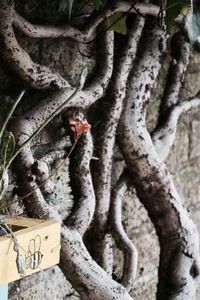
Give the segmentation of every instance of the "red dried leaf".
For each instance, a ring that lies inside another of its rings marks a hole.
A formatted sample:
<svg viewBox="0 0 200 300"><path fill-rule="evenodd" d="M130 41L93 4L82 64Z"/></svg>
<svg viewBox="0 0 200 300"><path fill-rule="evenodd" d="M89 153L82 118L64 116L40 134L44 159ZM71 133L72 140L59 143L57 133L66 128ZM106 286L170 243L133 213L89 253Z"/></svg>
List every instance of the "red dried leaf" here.
<svg viewBox="0 0 200 300"><path fill-rule="evenodd" d="M83 133L88 131L89 129L90 131L91 125L85 120L81 121L73 118L74 117L70 118L69 117L69 122L71 129L74 133L74 138L76 142L79 139Z"/></svg>

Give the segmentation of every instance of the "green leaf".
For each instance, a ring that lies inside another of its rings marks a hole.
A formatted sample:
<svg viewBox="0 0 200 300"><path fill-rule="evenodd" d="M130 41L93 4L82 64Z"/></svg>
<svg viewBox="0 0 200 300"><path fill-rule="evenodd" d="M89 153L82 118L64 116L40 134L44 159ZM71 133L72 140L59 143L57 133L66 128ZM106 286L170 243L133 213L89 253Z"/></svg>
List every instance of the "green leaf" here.
<svg viewBox="0 0 200 300"><path fill-rule="evenodd" d="M189 6L188 3L184 5L183 5L181 9L181 13L184 17L185 16L189 13L190 8L190 4Z"/></svg>
<svg viewBox="0 0 200 300"><path fill-rule="evenodd" d="M109 29L112 30L113 30L118 33L125 35L127 34L126 17L127 16L125 16L121 13L115 13L115 14L111 16L108 20L109 24Z"/></svg>
<svg viewBox="0 0 200 300"><path fill-rule="evenodd" d="M187 0L168 0L167 3L166 12L166 16L165 20L166 22L166 26L167 32L170 32L170 30L174 23L175 18L183 11L185 11L186 7L190 7L191 3L191 1Z"/></svg>

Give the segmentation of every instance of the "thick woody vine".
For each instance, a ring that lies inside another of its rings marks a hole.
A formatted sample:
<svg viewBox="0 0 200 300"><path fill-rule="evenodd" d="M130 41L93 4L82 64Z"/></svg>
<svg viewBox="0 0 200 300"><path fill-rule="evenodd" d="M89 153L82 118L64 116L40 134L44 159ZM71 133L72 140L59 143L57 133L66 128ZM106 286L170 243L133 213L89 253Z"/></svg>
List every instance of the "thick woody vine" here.
<svg viewBox="0 0 200 300"><path fill-rule="evenodd" d="M154 131L150 133L146 126L146 111L151 99L151 91L156 82L166 50L167 37L163 26L159 27L157 18L160 11L160 5L139 2L134 4L127 1L111 1L101 10L90 15L81 30L70 25L57 26L45 25L33 25L16 12L14 0L6 1L0 0L0 34L1 56L5 64L9 65L27 89L31 88L35 91L43 89L49 91L48 95L9 124L15 138L16 147L20 147L64 102L65 117L68 123L68 133L76 144L69 159L69 168L72 191L74 198L74 205L68 217L63 220L52 203L46 202L45 194L53 191L48 166L56 159L68 156L69 149L55 149L39 159L35 157L31 145L27 144L17 156L14 163L25 209L34 216L42 218L51 218L62 223L61 256L60 267L64 274L83 299L99 300L104 299L133 299L129 293L134 284L137 268L138 255L134 242L129 239L123 227L121 218L123 197L127 187L134 186L139 199L146 209L155 228L160 244L160 257L157 300L195 299L196 285L199 275L199 266L200 262L198 233L196 227L182 206L180 197L174 185L170 174L164 162L168 155L175 139L177 123L182 113L200 105L199 95L179 103L179 93L189 61L190 48L185 34L180 31L174 35L171 45L181 51L171 51L172 55L168 76L160 107L158 122ZM29 54L21 47L15 33L16 28L25 35L34 38L69 38L79 43L101 44L96 51L96 73L89 75L82 90L75 90L64 77L48 68L33 61ZM128 13L129 23L127 35L118 39L124 40L117 53L114 48L118 43L114 31L108 30L107 19L117 12ZM116 281L112 278L113 268L112 240L114 240L124 256L124 264L121 277ZM126 163L126 167L113 187L111 183L113 174L113 154L117 143ZM86 120L87 112L94 105L102 110L101 103L105 103L108 108L95 118L94 123L100 121L100 126L94 131L92 122L92 131ZM90 254L85 245L90 240L96 241L90 247ZM95 154L92 148L95 141Z"/></svg>

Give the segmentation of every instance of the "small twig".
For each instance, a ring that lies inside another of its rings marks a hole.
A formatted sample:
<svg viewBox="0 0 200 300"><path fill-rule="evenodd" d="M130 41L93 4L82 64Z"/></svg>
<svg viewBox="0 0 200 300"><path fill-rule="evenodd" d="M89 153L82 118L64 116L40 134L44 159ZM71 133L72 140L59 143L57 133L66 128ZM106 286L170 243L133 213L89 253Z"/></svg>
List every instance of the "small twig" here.
<svg viewBox="0 0 200 300"><path fill-rule="evenodd" d="M42 187L45 183L55 175L65 163L67 158L68 160L75 147L78 141L77 139L72 146L68 154L65 156L63 161L58 165L48 177L48 178L44 180L37 185L37 187L36 187L29 193L19 198L19 200L23 200L27 198L32 195L35 190ZM13 203L14 202L10 203L13 204Z"/></svg>
<svg viewBox="0 0 200 300"><path fill-rule="evenodd" d="M1 144L1 139L8 123L14 112L17 106L21 100L24 95L26 90L22 90L16 100L11 108L11 109L8 114L5 121L4 122L1 128L0 133L0 142Z"/></svg>
<svg viewBox="0 0 200 300"><path fill-rule="evenodd" d="M116 242L119 249L123 252L124 258L124 263L122 276L120 281L123 286L129 291L133 286L133 282L136 277L138 259L138 255L137 250L134 244L128 237L123 227L122 222L121 209L122 211L122 203L125 192L127 189L127 183L130 179L126 169L120 177L115 186L113 190L111 199L110 216L109 221L110 219L111 232Z"/></svg>
<svg viewBox="0 0 200 300"><path fill-rule="evenodd" d="M177 103L181 87L182 86L189 61L190 49L189 43L187 42L183 33L179 32L172 37L171 42L171 50L172 60L171 60L168 72L167 80L164 91L163 96L161 100L160 113L158 123L158 125L164 121L164 118L168 109Z"/></svg>
<svg viewBox="0 0 200 300"><path fill-rule="evenodd" d="M165 25L164 21L166 13L166 8L167 0L161 0L160 3L160 9L158 15L158 25L160 28L165 30Z"/></svg>

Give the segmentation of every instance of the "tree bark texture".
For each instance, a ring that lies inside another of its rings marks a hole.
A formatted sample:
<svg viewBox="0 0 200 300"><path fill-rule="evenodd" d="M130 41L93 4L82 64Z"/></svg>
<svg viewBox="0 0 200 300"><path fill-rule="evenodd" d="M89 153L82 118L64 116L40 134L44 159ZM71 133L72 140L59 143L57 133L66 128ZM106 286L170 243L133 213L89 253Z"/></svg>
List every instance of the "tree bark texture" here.
<svg viewBox="0 0 200 300"><path fill-rule="evenodd" d="M195 300L198 285L200 261L199 252L199 237L197 228L183 205L182 196L178 193L171 174L165 162L175 142L178 121L182 114L192 109L198 109L200 102L199 91L184 99L180 98L180 92L189 69L190 56L192 51L184 32L178 30L171 39L171 44L163 26L159 26L158 17L161 8L159 3L153 4L149 2L109 1L100 10L96 10L89 4L74 3L71 18L67 20L68 12L66 8L60 13L57 6L59 1L51 1L48 6L40 1L0 1L0 43L1 71L0 96L2 121L6 113L6 96L13 97L23 89L25 94L8 126L14 136L17 150L11 164L18 188L18 196L17 201L23 203L24 212L33 217L57 220L61 225L61 258L59 266L67 280L71 283L82 299L89 300L136 299L131 290L140 278L138 266L142 258L138 253L135 239L126 230L123 213L123 200L130 189L135 191L140 202L148 214L159 241L160 251L156 300ZM55 197L55 174L59 174L63 165L63 161L67 161L73 205L68 210L49 200ZM154 121L154 129L150 132L148 127L147 112L155 99L157 84L163 71L163 64L168 55L167 73L159 99L158 117ZM126 18L127 34L124 36L113 31L110 25L111 19L117 13ZM123 260L118 278L114 275L116 262L113 252L114 247L121 251ZM12 214L13 200L2 197L0 206L0 210L8 209ZM39 136L27 143L28 139L44 125L50 118L54 119ZM117 156L121 161L121 171L115 172ZM190 136L190 148L193 141ZM9 166L9 177L12 170ZM59 166L56 170L55 163Z"/></svg>

